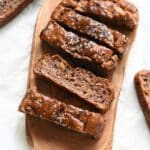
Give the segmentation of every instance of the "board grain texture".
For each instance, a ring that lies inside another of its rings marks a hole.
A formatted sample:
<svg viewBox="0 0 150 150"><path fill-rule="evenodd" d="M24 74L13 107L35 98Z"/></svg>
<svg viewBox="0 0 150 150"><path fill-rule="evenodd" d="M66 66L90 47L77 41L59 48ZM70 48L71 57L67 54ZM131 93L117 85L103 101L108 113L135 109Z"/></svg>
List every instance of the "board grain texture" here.
<svg viewBox="0 0 150 150"><path fill-rule="evenodd" d="M109 109L107 113L103 114L105 122L105 126L101 137L99 140L95 140L75 132L64 129L49 122L41 120L37 118L26 115L26 123L27 139L32 150L111 150L112 148L113 131L118 100L119 95L121 88L124 76L124 71L127 59L128 54L134 39L136 31L136 28L135 30L127 34L129 38L130 46L129 50L125 54L122 58L115 72L111 81L112 86L115 90L115 98L110 109ZM55 51L47 45L42 43L39 36L42 30L47 24L50 19L50 16L52 12L60 2L60 0L44 0L40 11L38 17L35 29L32 46L30 65L28 83L27 89L31 88L35 88L41 93L51 97L56 98L69 104L73 104L80 107L85 109L94 110L94 108L92 108L87 104L83 103L80 99L67 93L62 89L50 84L46 81L39 79L37 79L33 73L33 67L37 61L42 55L46 53L55 54Z"/></svg>

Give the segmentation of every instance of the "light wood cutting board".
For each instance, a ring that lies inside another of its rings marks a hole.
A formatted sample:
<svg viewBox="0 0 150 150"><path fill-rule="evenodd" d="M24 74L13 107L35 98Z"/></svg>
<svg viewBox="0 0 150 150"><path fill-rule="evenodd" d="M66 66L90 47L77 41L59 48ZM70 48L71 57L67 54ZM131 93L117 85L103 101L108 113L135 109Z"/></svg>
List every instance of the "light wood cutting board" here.
<svg viewBox="0 0 150 150"><path fill-rule="evenodd" d="M129 51L128 51L120 62L114 74L113 78L111 82L115 90L115 98L109 111L103 116L105 120L105 127L101 137L98 141L90 138L68 130L64 129L46 121L41 120L37 118L26 116L26 124L27 138L32 150L112 150L112 141L114 124L117 105L119 94L122 84L124 75L124 71L127 58ZM60 0L45 0L39 13L35 29L32 48L30 66L28 84L28 88L37 88L40 93L56 98L70 104L70 103L80 107L92 110L94 109L84 103L76 97L71 95L67 93L62 89L50 84L46 81L40 79L36 79L33 73L33 67L36 61L44 54L48 52L52 54L56 52L47 45L42 43L39 37L41 31L47 24L50 18L52 12L58 4L59 4ZM135 36L135 30L129 34L130 44L131 45Z"/></svg>

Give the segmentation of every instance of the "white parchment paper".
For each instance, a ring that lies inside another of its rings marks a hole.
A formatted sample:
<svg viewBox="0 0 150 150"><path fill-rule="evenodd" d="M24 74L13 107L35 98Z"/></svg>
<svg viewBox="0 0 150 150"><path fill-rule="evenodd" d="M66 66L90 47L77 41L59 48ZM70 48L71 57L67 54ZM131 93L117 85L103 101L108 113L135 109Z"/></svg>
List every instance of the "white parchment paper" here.
<svg viewBox="0 0 150 150"><path fill-rule="evenodd" d="M26 8L23 12L7 25L0 29L0 150L29 150L25 135L25 120L24 115L17 111L19 105L25 93L27 81L29 63L32 40L35 23L38 12L40 7L42 3L42 0L36 0ZM114 133L113 146L113 150L150 150L150 132L145 122L143 114L139 105L137 99L134 88L133 82L133 78L136 72L141 69L150 69L150 0L132 0L133 3L138 7L140 15L140 20L137 34L136 39L133 45L128 61L126 69L124 81L121 93L119 98L119 102L117 111L117 115Z"/></svg>

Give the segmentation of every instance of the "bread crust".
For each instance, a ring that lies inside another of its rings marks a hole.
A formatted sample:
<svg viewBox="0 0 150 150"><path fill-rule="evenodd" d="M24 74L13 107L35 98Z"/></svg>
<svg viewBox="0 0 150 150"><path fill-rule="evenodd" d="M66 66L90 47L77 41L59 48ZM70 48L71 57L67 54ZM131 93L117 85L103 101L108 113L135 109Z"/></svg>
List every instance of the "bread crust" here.
<svg viewBox="0 0 150 150"><path fill-rule="evenodd" d="M49 98L39 93L34 90L28 90L28 91L21 104L18 110L29 115L38 117L38 118L46 120L58 125L77 132L84 134L86 134L96 139L98 139L102 133L104 123L101 115L97 113L91 112L87 110L84 110L74 106L70 105L66 105L66 104L55 99Z"/></svg>
<svg viewBox="0 0 150 150"><path fill-rule="evenodd" d="M52 21L50 21L50 22L46 28L45 28L41 34L41 38L44 42L45 41L55 48L59 49L62 53L68 54L74 59L76 59L76 63L87 68L97 74L108 78L112 78L111 77L116 68L118 63L118 59L117 55L114 54L112 50L106 47L99 45L94 42L87 39L79 36L76 34L72 32L67 31L57 23Z"/></svg>
<svg viewBox="0 0 150 150"><path fill-rule="evenodd" d="M127 29L133 29L137 26L138 22L138 11L136 7L130 3L124 0L63 0L62 3L62 5L73 8L77 11L84 14L87 14L97 19L106 23L110 23L111 25L116 26L124 27Z"/></svg>

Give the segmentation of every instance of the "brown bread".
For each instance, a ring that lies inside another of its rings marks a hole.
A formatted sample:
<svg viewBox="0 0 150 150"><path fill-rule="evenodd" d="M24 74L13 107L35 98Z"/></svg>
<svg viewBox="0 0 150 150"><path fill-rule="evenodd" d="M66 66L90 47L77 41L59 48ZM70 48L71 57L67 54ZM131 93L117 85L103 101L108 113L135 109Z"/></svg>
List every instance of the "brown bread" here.
<svg viewBox="0 0 150 150"><path fill-rule="evenodd" d="M136 88L139 101L140 104L144 113L146 119L149 126L150 128L150 71L148 70L141 70L143 71L139 71L135 76L135 86Z"/></svg>
<svg viewBox="0 0 150 150"><path fill-rule="evenodd" d="M115 50L116 53L121 55L127 50L128 44L127 36L115 30L110 29L107 25L104 24L94 20L88 17L81 15L73 10L69 8L64 7L61 5L59 5L52 14L52 19L56 20L59 23L72 29L80 34L81 34L86 37L98 42L100 44L102 44L111 48Z"/></svg>
<svg viewBox="0 0 150 150"><path fill-rule="evenodd" d="M81 37L72 32L69 32L67 31L57 23L55 22L50 22L46 28L45 28L41 34L41 39L45 41L55 48L56 48L62 51L63 53L68 54L72 57L75 58L77 63L82 65L97 74L100 75L110 78L115 70L118 63L118 59L117 55L114 55L112 50L103 46L101 46L97 44L94 42L87 40L89 39L83 38Z"/></svg>
<svg viewBox="0 0 150 150"><path fill-rule="evenodd" d="M102 112L106 112L111 105L112 102L114 98L114 92L110 85L109 80L99 77L96 76L92 73L86 70L80 68L74 67L76 68L73 67L58 55L50 56L51 55L46 55L39 59L34 68L34 73L38 76L46 79L56 84L56 85L61 87L74 94L81 98L83 100L91 104L97 108Z"/></svg>
<svg viewBox="0 0 150 150"><path fill-rule="evenodd" d="M136 7L130 3L124 0L63 0L62 3L62 5L73 8L77 11L86 15L92 16L92 17L96 18L96 19L112 25L117 26L124 27L128 29L133 29L137 26L138 22L138 11Z"/></svg>
<svg viewBox="0 0 150 150"><path fill-rule="evenodd" d="M1 0L0 3L0 26L3 26L4 25L8 22L14 17L21 11L31 2L34 0Z"/></svg>
<svg viewBox="0 0 150 150"><path fill-rule="evenodd" d="M77 107L71 105L67 105L64 103L54 99L46 97L38 93L34 90L29 90L26 95L19 108L19 111L32 115L51 122L61 126L77 132L89 135L94 138L97 139L99 138L102 132L103 126L104 125L103 120L101 115L97 113L89 112L88 110L84 110Z"/></svg>

